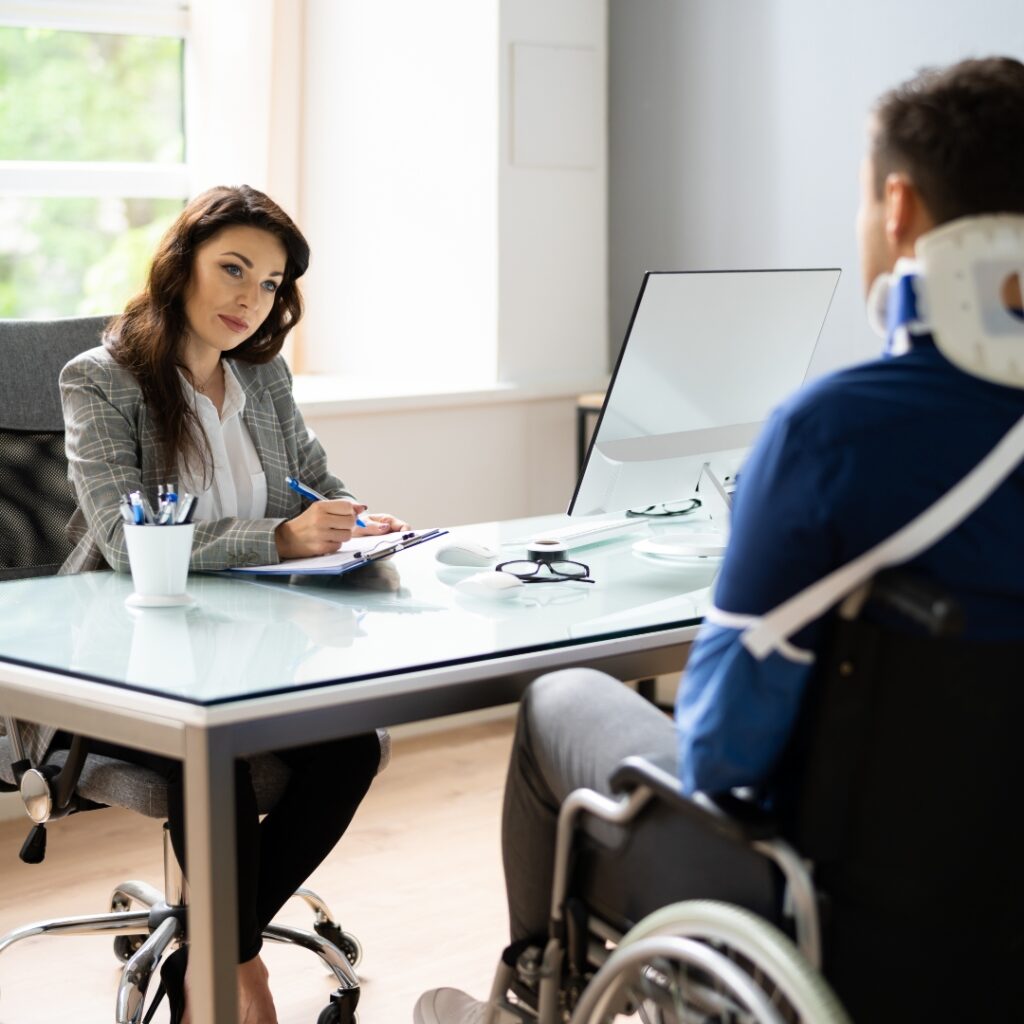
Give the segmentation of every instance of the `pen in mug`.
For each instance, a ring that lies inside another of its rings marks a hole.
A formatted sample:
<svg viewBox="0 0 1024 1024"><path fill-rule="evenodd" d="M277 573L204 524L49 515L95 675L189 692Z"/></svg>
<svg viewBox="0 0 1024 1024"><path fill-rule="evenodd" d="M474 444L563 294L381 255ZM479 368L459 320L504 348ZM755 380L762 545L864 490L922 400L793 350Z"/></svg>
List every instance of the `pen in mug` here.
<svg viewBox="0 0 1024 1024"><path fill-rule="evenodd" d="M147 497L143 491L133 492L139 495L141 504L145 514L145 521L149 523L157 523L157 517Z"/></svg>
<svg viewBox="0 0 1024 1024"><path fill-rule="evenodd" d="M135 525L144 525L151 520L151 516L147 516L144 496L138 491L132 491L129 495Z"/></svg>
<svg viewBox="0 0 1024 1024"><path fill-rule="evenodd" d="M286 482L289 487L308 500L313 501L317 501L328 500L325 496L314 490L292 476L286 476ZM357 525L364 528L368 525L366 522L358 513L355 520Z"/></svg>
<svg viewBox="0 0 1024 1024"><path fill-rule="evenodd" d="M182 500L178 506L177 512L174 521L175 524L187 524L191 522L196 509L197 499L194 495L187 492L183 496Z"/></svg>
<svg viewBox="0 0 1024 1024"><path fill-rule="evenodd" d="M159 500L158 525L176 524L176 514L177 499L176 486L172 484L164 484L159 489Z"/></svg>
<svg viewBox="0 0 1024 1024"><path fill-rule="evenodd" d="M172 525L191 521L195 500L193 496L187 495L192 501L190 507L178 513L177 493L172 485L158 485L158 512L154 514L152 507L143 493L138 490L123 495L119 503L120 514L126 523L137 525Z"/></svg>

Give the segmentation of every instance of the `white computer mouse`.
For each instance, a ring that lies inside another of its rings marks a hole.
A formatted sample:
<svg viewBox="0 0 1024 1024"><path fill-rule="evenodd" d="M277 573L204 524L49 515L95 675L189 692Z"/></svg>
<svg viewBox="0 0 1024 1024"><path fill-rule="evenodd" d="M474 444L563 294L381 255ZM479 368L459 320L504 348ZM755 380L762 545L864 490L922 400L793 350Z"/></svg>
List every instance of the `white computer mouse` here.
<svg viewBox="0 0 1024 1024"><path fill-rule="evenodd" d="M498 552L486 545L469 540L455 540L440 545L435 550L435 556L438 561L446 565L465 567L483 567L492 565L498 559Z"/></svg>
<svg viewBox="0 0 1024 1024"><path fill-rule="evenodd" d="M491 571L476 573L456 583L456 589L461 592L485 599L502 599L515 596L518 590L524 586L523 582L516 577L504 572Z"/></svg>

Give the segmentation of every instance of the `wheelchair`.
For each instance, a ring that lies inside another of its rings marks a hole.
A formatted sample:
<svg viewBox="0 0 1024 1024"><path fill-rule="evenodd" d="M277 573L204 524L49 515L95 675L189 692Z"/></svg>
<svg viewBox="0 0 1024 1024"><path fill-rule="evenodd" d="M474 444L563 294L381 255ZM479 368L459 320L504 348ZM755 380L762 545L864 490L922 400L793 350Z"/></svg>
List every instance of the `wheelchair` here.
<svg viewBox="0 0 1024 1024"><path fill-rule="evenodd" d="M525 1024L752 1022L771 1024L1021 1019L1015 969L1024 945L1024 908L1011 807L1022 758L1017 732L1024 707L1024 645L963 642L959 609L926 581L900 572L885 572L844 603L832 621L833 632L781 770L793 773L793 797L770 814L748 793L684 796L675 775L639 757L626 759L611 777L612 798L581 788L564 800L559 817L549 932L546 941L505 951L491 990L491 1003ZM614 825L625 835L649 813L669 814L744 854L753 880L733 879L723 899L684 898L631 918L626 900L606 894L629 868L629 857L611 853L596 832Z"/></svg>

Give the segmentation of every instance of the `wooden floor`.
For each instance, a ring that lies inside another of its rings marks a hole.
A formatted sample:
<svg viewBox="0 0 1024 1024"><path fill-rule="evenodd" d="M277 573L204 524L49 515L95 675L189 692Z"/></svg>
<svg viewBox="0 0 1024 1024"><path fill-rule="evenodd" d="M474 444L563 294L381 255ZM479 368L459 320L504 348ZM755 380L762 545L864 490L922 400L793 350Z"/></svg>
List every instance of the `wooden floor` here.
<svg viewBox="0 0 1024 1024"><path fill-rule="evenodd" d="M511 720L396 740L392 765L375 783L348 833L309 884L324 897L344 927L357 935L363 945L361 1024L407 1024L420 991L441 985L455 985L483 998L487 993L498 956L507 939L499 834L501 797L513 724ZM26 866L16 856L27 829L20 821L0 823L0 933L49 916L103 912L115 883L134 877L162 886L160 823L116 809L76 816L51 826L45 864ZM46 1024L112 1021L117 968L108 940L97 937L28 938L0 956L0 1024ZM313 1024L333 988L315 956L291 947L265 948L281 1024ZM312 917L297 900L280 915L282 920L308 928ZM162 1008L155 1021L167 1020Z"/></svg>

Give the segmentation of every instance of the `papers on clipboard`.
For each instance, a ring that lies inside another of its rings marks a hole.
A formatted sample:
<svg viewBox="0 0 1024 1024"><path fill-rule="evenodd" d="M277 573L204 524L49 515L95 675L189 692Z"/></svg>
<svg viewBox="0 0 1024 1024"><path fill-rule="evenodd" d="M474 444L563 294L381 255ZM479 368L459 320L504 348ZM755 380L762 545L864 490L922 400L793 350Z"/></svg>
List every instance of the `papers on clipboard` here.
<svg viewBox="0 0 1024 1024"><path fill-rule="evenodd" d="M269 565L251 567L245 566L234 567L223 571L244 575L340 575L375 561L389 557L397 552L443 535L449 532L442 528L389 534L381 536L361 536L344 543L339 551L333 554L300 559L292 559Z"/></svg>

